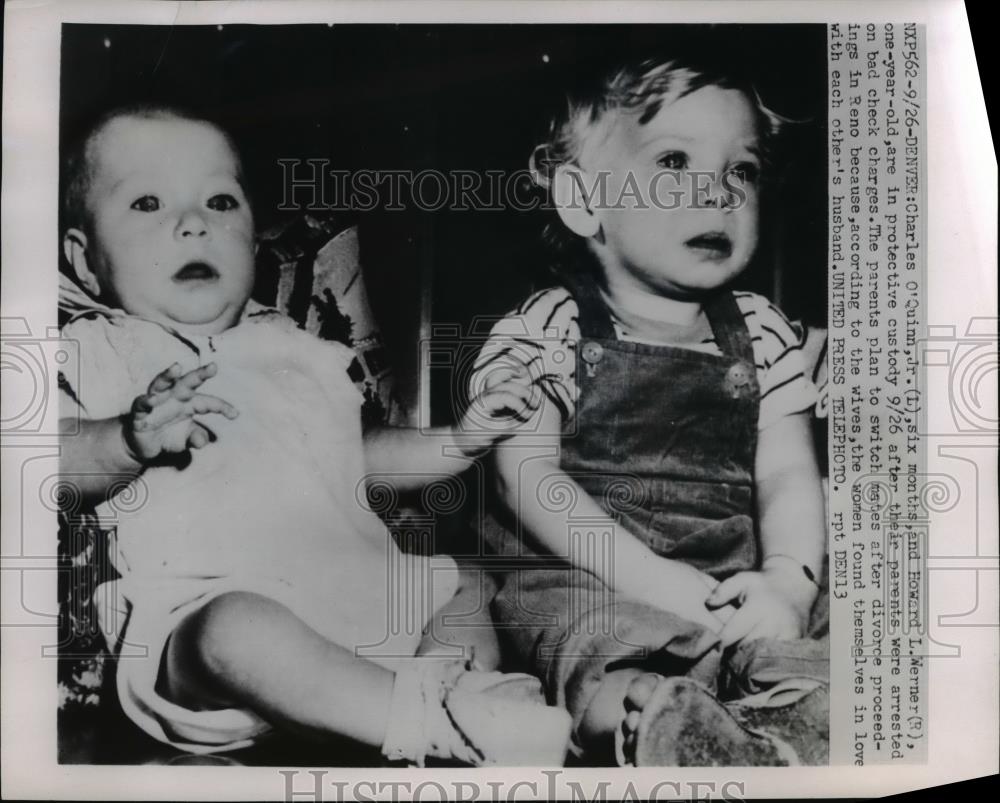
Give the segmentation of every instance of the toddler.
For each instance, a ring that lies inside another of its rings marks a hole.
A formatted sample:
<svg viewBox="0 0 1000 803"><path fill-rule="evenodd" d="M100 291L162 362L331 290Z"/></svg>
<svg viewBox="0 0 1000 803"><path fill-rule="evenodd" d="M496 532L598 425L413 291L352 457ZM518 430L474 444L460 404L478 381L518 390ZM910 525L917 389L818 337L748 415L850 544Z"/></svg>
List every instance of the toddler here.
<svg viewBox="0 0 1000 803"><path fill-rule="evenodd" d="M68 165L64 253L93 303L64 327L63 336L80 342L80 381L64 388L62 469L117 525L112 559L121 579L101 588L124 618L115 621L118 696L127 715L151 736L191 752L208 752L245 747L276 726L313 736L340 734L380 748L388 759L422 763L426 755L470 763L561 763L569 726L565 712L538 704L535 679L470 670L468 664L436 657L416 658L423 627L459 589L459 574L452 558L404 555L376 516L363 505L366 473L405 478L461 471L530 401L526 383L509 373L476 399L479 414L493 420L492 432L381 430L361 435L360 395L346 374L354 352L301 332L286 318L249 300L254 278L254 224L235 147L226 134L209 122L167 107L130 107L109 113L94 126Z"/></svg>
<svg viewBox="0 0 1000 803"><path fill-rule="evenodd" d="M519 365L529 370L544 399L529 427L497 447L501 520L489 523L487 537L504 556L531 555L534 566L507 572L493 606L510 665L537 673L553 700L568 708L574 719L574 750L595 759L631 764L703 765L821 763L826 760L828 661L825 644L803 636L822 631L819 585L825 553L824 499L808 423L816 392L804 374L800 334L766 298L728 289L755 254L764 161L778 122L748 85L709 67L674 59L632 63L574 94L552 124L550 141L534 151L533 170L558 209L562 286L535 293L495 327L479 358L472 393L479 392L496 369Z"/></svg>

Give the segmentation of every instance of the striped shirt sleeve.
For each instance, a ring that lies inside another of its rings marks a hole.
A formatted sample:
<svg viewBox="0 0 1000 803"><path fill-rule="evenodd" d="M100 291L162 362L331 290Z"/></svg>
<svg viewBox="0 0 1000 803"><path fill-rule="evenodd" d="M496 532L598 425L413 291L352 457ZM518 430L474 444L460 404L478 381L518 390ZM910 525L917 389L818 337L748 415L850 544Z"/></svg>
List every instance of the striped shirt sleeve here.
<svg viewBox="0 0 1000 803"><path fill-rule="evenodd" d="M811 410L816 403L817 393L804 357L805 333L801 325L790 323L779 309L762 296L749 293L737 293L736 298L747 324L752 340L761 396L758 430L763 429L785 416Z"/></svg>
<svg viewBox="0 0 1000 803"><path fill-rule="evenodd" d="M481 392L491 371L523 366L559 409L565 422L574 415L579 392L576 380L576 350L580 335L577 306L568 291L561 287L537 292L495 324L475 363L469 388L472 397ZM761 395L758 429L763 429L784 416L812 409L816 402L817 393L803 355L805 333L801 327L792 323L764 297L750 293L737 293L736 297L751 335ZM706 346L718 352L712 340Z"/></svg>
<svg viewBox="0 0 1000 803"><path fill-rule="evenodd" d="M577 305L568 291L562 288L553 288L537 292L495 324L476 360L469 384L470 398L480 394L492 372L522 366L527 369L531 377L560 411L564 421L574 416L578 392L576 381L576 351L579 334Z"/></svg>

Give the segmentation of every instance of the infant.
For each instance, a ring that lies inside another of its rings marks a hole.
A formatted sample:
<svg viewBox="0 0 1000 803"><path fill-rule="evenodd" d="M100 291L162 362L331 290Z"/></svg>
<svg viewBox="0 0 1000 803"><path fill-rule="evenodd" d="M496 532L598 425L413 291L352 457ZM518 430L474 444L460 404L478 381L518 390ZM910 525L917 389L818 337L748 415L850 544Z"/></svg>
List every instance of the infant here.
<svg viewBox="0 0 1000 803"><path fill-rule="evenodd" d="M117 527L110 554L121 579L100 589L113 604L118 694L127 716L155 738L196 753L245 747L276 726L312 736L342 735L379 748L390 759L421 763L427 755L470 763L562 763L568 731L566 713L538 704L535 679L475 671L468 664L436 657L415 658L425 625L459 588L460 575L451 557L404 555L365 503L365 474L398 475L401 488L422 475L459 472L531 404L530 386L514 372L500 378L474 402L479 414L493 421L488 433L464 427L429 433L394 428L361 433L361 396L345 374L354 352L301 331L286 318L249 300L254 280L254 223L234 142L216 125L173 108L123 108L105 115L84 138L68 165L64 254L94 304L64 327L63 336L80 342L80 381L64 387L62 469ZM133 504L116 503L116 494L128 486Z"/></svg>

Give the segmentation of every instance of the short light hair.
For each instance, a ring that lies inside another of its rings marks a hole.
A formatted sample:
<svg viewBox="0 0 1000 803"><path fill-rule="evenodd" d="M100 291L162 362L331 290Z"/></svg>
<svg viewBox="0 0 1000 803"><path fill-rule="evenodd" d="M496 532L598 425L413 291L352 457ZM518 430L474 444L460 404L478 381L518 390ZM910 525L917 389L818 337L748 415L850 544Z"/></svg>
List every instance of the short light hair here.
<svg viewBox="0 0 1000 803"><path fill-rule="evenodd" d="M546 139L534 148L529 160L529 167L535 184L548 191L559 166L577 164L585 145L606 132L618 113L637 114L639 124L645 124L655 117L664 104L673 102L704 87L715 87L740 91L747 97L754 111L757 126L758 140L765 175L774 140L787 120L766 107L752 83L723 68L681 57L639 59L616 67L594 78L585 79L567 93L562 107L550 120ZM559 221L552 221L546 226L543 237L554 250L557 261L584 261L592 264L583 240L571 232ZM576 270L572 265L553 265L558 276L563 277L567 269Z"/></svg>
<svg viewBox="0 0 1000 803"><path fill-rule="evenodd" d="M534 149L530 163L535 180L546 187L557 166L576 162L588 139L617 112L637 114L640 125L649 122L659 111L662 106L708 86L739 91L745 94L754 109L761 149L764 154L786 120L765 106L751 83L722 70L677 59L662 61L648 59L638 63L622 66L595 82L583 85L568 94L562 111L550 120L548 138Z"/></svg>

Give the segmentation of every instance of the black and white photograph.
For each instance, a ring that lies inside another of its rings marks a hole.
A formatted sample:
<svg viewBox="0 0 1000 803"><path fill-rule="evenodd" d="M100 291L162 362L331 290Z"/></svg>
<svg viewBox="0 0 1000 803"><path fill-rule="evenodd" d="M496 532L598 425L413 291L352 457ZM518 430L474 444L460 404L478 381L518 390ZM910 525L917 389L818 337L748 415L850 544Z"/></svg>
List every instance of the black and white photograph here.
<svg viewBox="0 0 1000 803"><path fill-rule="evenodd" d="M996 701L989 521L995 523L996 315L940 316L929 169L933 30L904 9L864 23L857 3L820 15L587 16L584 11L540 17L347 13L343 4L146 3L48 19L44 159L30 203L48 224L18 231L4 184L4 240L41 242L30 271L48 311L33 319L4 271L4 508L5 567L4 640L41 629L47 763L63 778L87 766L116 777L184 782L190 770L257 779L258 795L342 799L385 790L350 778L448 778L447 771L506 772L507 794L608 796L606 787L552 785L593 768L628 783L632 797L693 796L689 783L710 784L710 798L745 799L800 778L833 779L848 766L878 770L906 789L942 768L933 726L940 665L983 681L960 686L963 706ZM4 97L4 158L28 147L19 124ZM986 771L996 717L967 764ZM932 403L944 386L953 428ZM7 736L13 686L3 689Z"/></svg>
<svg viewBox="0 0 1000 803"><path fill-rule="evenodd" d="M96 501L93 526L68 526L67 633L98 634L95 656L63 662L62 759L118 761L199 754L255 761L311 736L331 764L386 761L561 765L772 766L827 763L829 707L822 473L813 442L826 294L826 26L117 26L65 25L62 34L64 338L79 343L79 374L64 379L66 418L79 420L63 442L63 478L83 476L70 518ZM79 583L100 590L78 611ZM793 82L782 71L789 56L801 67Z"/></svg>

